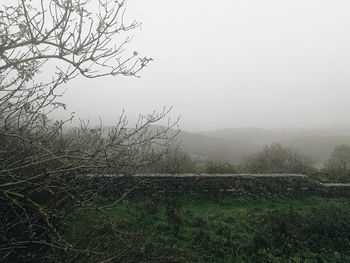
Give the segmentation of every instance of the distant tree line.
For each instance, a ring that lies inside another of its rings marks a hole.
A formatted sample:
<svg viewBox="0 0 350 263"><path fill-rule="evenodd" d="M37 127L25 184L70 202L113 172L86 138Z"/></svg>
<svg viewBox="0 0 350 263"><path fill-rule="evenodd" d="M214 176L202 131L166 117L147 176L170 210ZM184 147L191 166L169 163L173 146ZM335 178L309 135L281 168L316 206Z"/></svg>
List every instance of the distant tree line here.
<svg viewBox="0 0 350 263"><path fill-rule="evenodd" d="M323 168L316 168L315 164L316 160L311 157L277 143L266 146L259 152L247 156L239 163L220 162L197 160L186 153L179 151L175 151L170 154L164 155L159 161L149 168L149 172L174 174L187 173L199 173L213 174L236 173L246 173L263 174L267 173L296 174L303 174L311 176L318 180L328 182L332 181L343 182L350 182L350 146L344 145L335 146L329 160Z"/></svg>
<svg viewBox="0 0 350 263"><path fill-rule="evenodd" d="M177 151L165 156L150 169L154 172L165 173L209 173L207 174L239 173L298 173L302 174L309 173L314 170L313 166L314 160L307 156L301 154L279 144L274 144L265 147L262 151L250 155L243 159L241 163L233 164L228 162L198 161L194 159L188 154Z"/></svg>

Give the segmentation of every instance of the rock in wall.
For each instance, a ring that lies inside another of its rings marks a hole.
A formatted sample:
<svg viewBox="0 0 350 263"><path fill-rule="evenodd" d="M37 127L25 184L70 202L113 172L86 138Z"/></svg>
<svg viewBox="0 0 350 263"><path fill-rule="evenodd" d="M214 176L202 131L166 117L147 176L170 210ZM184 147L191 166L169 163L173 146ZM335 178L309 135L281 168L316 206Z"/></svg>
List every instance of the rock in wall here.
<svg viewBox="0 0 350 263"><path fill-rule="evenodd" d="M186 194L203 195L226 195L237 196L272 197L313 195L322 196L350 196L350 185L346 184L323 184L319 182L311 180L308 176L295 174L199 174L177 174L173 175L167 174L139 174L134 176L112 175L95 175L81 176L87 185L95 186L96 181L105 186L104 194L109 195L121 195L127 193L143 196L148 195L182 195Z"/></svg>

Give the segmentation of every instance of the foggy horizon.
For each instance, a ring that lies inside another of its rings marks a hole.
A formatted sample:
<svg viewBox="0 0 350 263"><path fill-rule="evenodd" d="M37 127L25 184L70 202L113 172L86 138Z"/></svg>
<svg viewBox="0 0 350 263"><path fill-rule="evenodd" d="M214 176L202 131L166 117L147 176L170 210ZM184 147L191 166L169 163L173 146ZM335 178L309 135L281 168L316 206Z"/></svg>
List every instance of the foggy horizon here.
<svg viewBox="0 0 350 263"><path fill-rule="evenodd" d="M132 33L135 39L125 48L128 55L137 50L141 56L151 57L155 60L139 73L140 78L105 78L92 80L79 78L70 82L62 99L67 105L67 113L74 112L77 117L90 120L94 125L100 116L105 125L112 125L124 109L131 122L139 115L161 110L165 106L172 106L171 119L181 116L179 125L182 130L196 132L237 127L257 127L267 129L310 129L322 127L332 127L336 129L350 126L348 118L350 89L346 86L350 83L350 18L348 14L350 10L350 2L346 1L256 1L215 1L179 1L173 2L156 0L146 1L128 0L126 8L126 21L139 20L143 25Z"/></svg>

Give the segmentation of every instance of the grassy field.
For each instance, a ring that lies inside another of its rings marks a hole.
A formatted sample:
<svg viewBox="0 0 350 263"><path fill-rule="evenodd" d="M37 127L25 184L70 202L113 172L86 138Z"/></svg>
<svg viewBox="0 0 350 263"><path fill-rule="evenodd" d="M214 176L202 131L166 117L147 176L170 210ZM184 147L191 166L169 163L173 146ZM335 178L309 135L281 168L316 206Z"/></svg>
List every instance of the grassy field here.
<svg viewBox="0 0 350 263"><path fill-rule="evenodd" d="M312 197L296 199L283 199L249 200L228 198L219 200L204 198L182 197L183 198L142 199L124 200L112 206L112 201L103 201L103 205L111 206L102 210L77 210L69 219L64 227L66 239L81 249L85 249L93 247L101 249L106 252L106 257L110 256L115 258L111 262L350 262L350 199L334 198L320 198ZM90 251L76 255L75 261L92 262L99 256Z"/></svg>

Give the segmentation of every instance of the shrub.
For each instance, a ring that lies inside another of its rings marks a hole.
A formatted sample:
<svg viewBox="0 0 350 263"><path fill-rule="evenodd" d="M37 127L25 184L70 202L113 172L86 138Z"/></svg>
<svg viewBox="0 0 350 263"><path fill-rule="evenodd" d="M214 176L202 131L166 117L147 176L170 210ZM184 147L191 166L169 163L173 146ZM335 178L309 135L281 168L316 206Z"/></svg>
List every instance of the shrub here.
<svg viewBox="0 0 350 263"><path fill-rule="evenodd" d="M204 172L208 174L227 174L231 173L233 174L238 173L238 168L234 165L230 163L214 162L211 161L206 163L204 168Z"/></svg>
<svg viewBox="0 0 350 263"><path fill-rule="evenodd" d="M279 144L274 144L265 147L262 151L257 153L250 155L243 160L241 164L241 168L244 172L255 173L297 173L304 174L311 173L314 169L313 165L314 161L313 159L309 157L292 150Z"/></svg>
<svg viewBox="0 0 350 263"><path fill-rule="evenodd" d="M198 163L191 158L188 154L180 152L181 151L175 151L163 156L158 162L153 165L150 169L151 172L160 173L178 174L185 173L195 173L199 172L199 170Z"/></svg>

